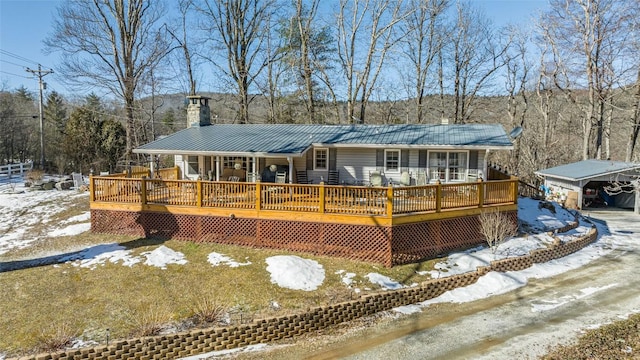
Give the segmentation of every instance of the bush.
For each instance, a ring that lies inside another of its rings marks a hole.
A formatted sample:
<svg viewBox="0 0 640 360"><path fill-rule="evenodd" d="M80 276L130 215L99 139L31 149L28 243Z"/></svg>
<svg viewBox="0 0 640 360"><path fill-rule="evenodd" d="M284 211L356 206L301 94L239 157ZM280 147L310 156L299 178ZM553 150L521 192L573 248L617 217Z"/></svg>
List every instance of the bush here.
<svg viewBox="0 0 640 360"><path fill-rule="evenodd" d="M57 324L42 330L38 338L40 345L39 347L41 351L48 352L52 352L62 350L71 345L74 339L78 336L79 332L73 330L71 326L63 323L64 324Z"/></svg>
<svg viewBox="0 0 640 360"><path fill-rule="evenodd" d="M480 221L481 230L480 230L492 252L495 254L499 245L505 241L509 237L514 236L517 232L517 224L512 221L507 215L498 211L482 211L479 219Z"/></svg>
<svg viewBox="0 0 640 360"><path fill-rule="evenodd" d="M215 323L221 320L227 311L224 307L210 297L204 297L199 300L195 302L195 305L193 309L195 322L199 324L206 323Z"/></svg>
<svg viewBox="0 0 640 360"><path fill-rule="evenodd" d="M159 335L167 326L171 321L172 316L168 311L155 307L150 307L134 314L132 336L141 337Z"/></svg>

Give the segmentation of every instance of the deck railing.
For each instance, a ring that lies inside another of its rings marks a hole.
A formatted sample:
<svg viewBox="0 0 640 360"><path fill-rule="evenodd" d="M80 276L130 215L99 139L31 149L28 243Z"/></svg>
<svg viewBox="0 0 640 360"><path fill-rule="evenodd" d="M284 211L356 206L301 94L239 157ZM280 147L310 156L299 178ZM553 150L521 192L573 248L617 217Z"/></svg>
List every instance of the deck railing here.
<svg viewBox="0 0 640 360"><path fill-rule="evenodd" d="M195 181L139 178L124 178L109 176L92 176L90 180L90 202L119 203L149 205L180 206L203 208L253 209L259 211L274 211L361 215L391 217L395 215L428 212L441 212L451 210L517 203L518 179L454 184L437 184L421 186L390 187L284 184L268 183Z"/></svg>

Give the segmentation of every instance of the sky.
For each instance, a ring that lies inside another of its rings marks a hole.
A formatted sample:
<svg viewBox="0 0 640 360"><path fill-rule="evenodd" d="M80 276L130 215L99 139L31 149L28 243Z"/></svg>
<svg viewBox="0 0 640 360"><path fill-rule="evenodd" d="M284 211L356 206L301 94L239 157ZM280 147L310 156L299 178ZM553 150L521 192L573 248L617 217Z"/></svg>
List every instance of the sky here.
<svg viewBox="0 0 640 360"><path fill-rule="evenodd" d="M27 72L25 68L37 69L39 63L43 69L52 69L54 73L43 77L48 86L47 91L54 90L62 94L71 93L60 80L55 71L60 56L56 53L47 55L43 53L43 41L52 32L53 20L56 13L56 7L63 2L59 0L0 0L0 89L12 90L24 86L35 94L38 90L38 81L31 73ZM483 10L488 17L497 25L501 26L511 22L525 25L531 23L531 18L536 12L544 9L548 0L470 0Z"/></svg>
<svg viewBox="0 0 640 360"><path fill-rule="evenodd" d="M10 255L15 250L36 246L41 242L54 237L75 235L79 236L90 230L90 212L58 220L75 198L82 197L88 199L88 192L78 192L74 190L28 191L21 179L0 180L0 229L11 229L11 232L0 232L0 255ZM471 285L449 291L436 298L417 304L395 308L393 312L400 314L409 314L422 311L433 304L442 302L463 303L509 292L526 285L529 279L548 278L580 267L617 249L638 250L638 233L621 230L620 224L612 224L609 229L602 228L596 242L573 254L547 263L537 264L525 270L504 273L490 272ZM345 287L356 293L378 287L384 290L392 290L415 286L419 284L403 284L396 280L377 273L357 274L339 270L334 273L327 273L321 262L298 255L280 255L268 257L265 262L252 262L250 258L234 259L225 254L213 252L208 255L208 261L213 271L249 266L255 271L263 271L269 274L271 283L283 288L309 292L318 290L328 277L338 277ZM483 246L452 253L435 265L434 269L420 274L440 278L477 270L478 266L488 266L491 261L528 254L532 250L545 247L554 241L547 231L565 226L574 219L573 214L554 203L555 214L539 205L539 201L520 197L518 204L518 217L520 222L528 224L529 235L508 239L497 247L495 252ZM88 246L70 255L67 249L58 255L49 252L44 265L37 260L21 262L22 266L72 266L98 272L106 263L119 264L126 267L151 266L171 272L167 266L190 266L189 258L184 254L165 245L151 246L149 251L138 253L117 243ZM531 303L531 312L550 311L572 301L578 301L587 296L607 289L591 288L585 290L588 294L570 298L563 297L540 304ZM561 242L565 242L588 233L592 224L582 219L576 229L557 235ZM41 237L29 236L31 226L43 226L48 228ZM223 353L237 351L261 351L270 345L264 345L228 350ZM218 352L189 357L189 360L201 359L224 354ZM75 348L96 345L76 338ZM270 306L279 307L276 298ZM0 360L5 358L0 350Z"/></svg>

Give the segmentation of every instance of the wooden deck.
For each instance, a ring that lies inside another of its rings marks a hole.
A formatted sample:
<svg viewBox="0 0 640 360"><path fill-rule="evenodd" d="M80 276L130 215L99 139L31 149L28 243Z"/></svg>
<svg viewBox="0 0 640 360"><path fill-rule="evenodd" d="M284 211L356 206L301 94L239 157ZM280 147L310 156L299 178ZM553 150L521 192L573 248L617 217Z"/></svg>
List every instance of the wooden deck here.
<svg viewBox="0 0 640 360"><path fill-rule="evenodd" d="M165 212L198 215L235 216L257 218L290 219L315 222L324 221L359 224L363 223L385 225L477 214L485 207L497 207L503 210L516 210L518 180L514 179L471 183L397 187L343 186L233 182L221 182L199 181L93 176L90 180L90 200L92 209Z"/></svg>

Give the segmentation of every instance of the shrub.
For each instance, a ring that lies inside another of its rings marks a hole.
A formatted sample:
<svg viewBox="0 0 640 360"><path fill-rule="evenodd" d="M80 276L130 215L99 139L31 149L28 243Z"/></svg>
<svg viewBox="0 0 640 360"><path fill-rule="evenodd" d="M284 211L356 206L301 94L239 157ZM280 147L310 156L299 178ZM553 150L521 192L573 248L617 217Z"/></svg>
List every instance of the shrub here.
<svg viewBox="0 0 640 360"><path fill-rule="evenodd" d="M480 230L492 252L495 254L499 245L505 241L509 237L514 236L517 232L517 225L506 215L498 211L492 211L491 210L482 212L479 219L480 221L481 230Z"/></svg>
<svg viewBox="0 0 640 360"><path fill-rule="evenodd" d="M221 305L210 297L204 297L196 301L193 309L195 321L200 324L205 323L214 323L220 321L223 317L227 310Z"/></svg>
<svg viewBox="0 0 640 360"><path fill-rule="evenodd" d="M42 330L38 338L40 350L47 352L52 352L65 349L71 345L74 339L78 336L79 332L73 330L70 325L63 323L61 324L56 324L48 328Z"/></svg>
<svg viewBox="0 0 640 360"><path fill-rule="evenodd" d="M132 331L132 336L142 337L147 336L152 336L160 334L167 326L171 321L172 316L168 311L155 307L150 307L134 313Z"/></svg>

